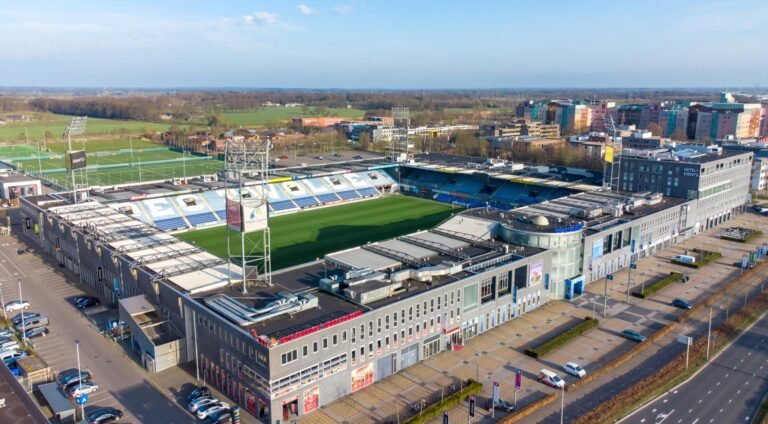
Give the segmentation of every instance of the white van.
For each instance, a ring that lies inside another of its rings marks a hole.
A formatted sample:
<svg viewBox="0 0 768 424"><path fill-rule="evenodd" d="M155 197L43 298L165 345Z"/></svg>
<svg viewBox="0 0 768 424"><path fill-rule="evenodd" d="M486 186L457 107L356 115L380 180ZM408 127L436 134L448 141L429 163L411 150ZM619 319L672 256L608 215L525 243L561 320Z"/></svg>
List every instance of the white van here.
<svg viewBox="0 0 768 424"><path fill-rule="evenodd" d="M19 345L17 341L13 340L9 340L0 344L0 351L10 350L19 348Z"/></svg>
<svg viewBox="0 0 768 424"><path fill-rule="evenodd" d="M539 381L551 387L557 388L559 389L565 387L565 382L554 372L547 369L543 369L539 371L538 379Z"/></svg>
<svg viewBox="0 0 768 424"><path fill-rule="evenodd" d="M14 348L15 349L0 350L0 360L4 360L15 357L16 357L20 356L18 355L20 351L19 350Z"/></svg>

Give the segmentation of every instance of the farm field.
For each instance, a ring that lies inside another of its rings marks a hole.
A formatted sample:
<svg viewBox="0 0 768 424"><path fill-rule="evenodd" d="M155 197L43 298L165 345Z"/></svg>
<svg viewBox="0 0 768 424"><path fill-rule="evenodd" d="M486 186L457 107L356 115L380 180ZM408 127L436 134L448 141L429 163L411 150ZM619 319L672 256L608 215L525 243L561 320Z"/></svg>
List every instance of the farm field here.
<svg viewBox="0 0 768 424"><path fill-rule="evenodd" d="M326 254L366 243L388 239L422 229L430 229L458 211L447 204L424 199L397 195L388 197L275 217L270 219L270 226L273 269L279 269L311 261ZM226 234L226 226L180 233L176 236L222 257L227 255ZM232 245L232 251L241 254L239 238ZM246 252L254 252L254 246L246 246Z"/></svg>
<svg viewBox="0 0 768 424"><path fill-rule="evenodd" d="M53 141L62 140L62 136L72 117L68 115L63 115L43 113L30 113L32 120L28 122L12 122L0 127L0 143L23 142L25 138L25 127L28 132L30 141L42 140L47 130L53 137ZM172 124L164 123L88 118L85 136L104 135L135 134L151 131L166 131Z"/></svg>
<svg viewBox="0 0 768 424"><path fill-rule="evenodd" d="M257 110L237 112L227 112L223 113L225 119L239 126L247 126L251 125L256 126L277 121L287 121L291 119L304 116L311 117L316 116L311 113L305 115L300 107L295 108L275 107L266 107ZM366 111L359 109L335 108L329 108L328 111L329 116L339 116L351 118L362 118Z"/></svg>

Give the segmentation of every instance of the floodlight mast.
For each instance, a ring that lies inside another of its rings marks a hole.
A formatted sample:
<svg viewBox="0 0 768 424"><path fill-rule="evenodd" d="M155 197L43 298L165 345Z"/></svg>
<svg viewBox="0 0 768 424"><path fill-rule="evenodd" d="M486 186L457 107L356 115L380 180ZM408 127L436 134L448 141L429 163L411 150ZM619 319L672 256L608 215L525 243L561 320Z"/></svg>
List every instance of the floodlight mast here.
<svg viewBox="0 0 768 424"><path fill-rule="evenodd" d="M618 194L620 187L620 175L622 148L622 141L620 137L617 137L617 131L614 119L612 115L606 113L605 118L605 128L611 132L611 138L612 158L610 162L606 159L604 164L603 187L607 189L610 193L614 188ZM610 166L610 170L606 169Z"/></svg>
<svg viewBox="0 0 768 424"><path fill-rule="evenodd" d="M75 135L75 136L84 134L86 129L87 120L87 116L82 117L73 117L69 125L65 131L67 138L69 155L71 155L72 151L72 147L71 136ZM77 194L77 189L75 177L75 169L70 169L72 185L72 194L74 203L78 203Z"/></svg>

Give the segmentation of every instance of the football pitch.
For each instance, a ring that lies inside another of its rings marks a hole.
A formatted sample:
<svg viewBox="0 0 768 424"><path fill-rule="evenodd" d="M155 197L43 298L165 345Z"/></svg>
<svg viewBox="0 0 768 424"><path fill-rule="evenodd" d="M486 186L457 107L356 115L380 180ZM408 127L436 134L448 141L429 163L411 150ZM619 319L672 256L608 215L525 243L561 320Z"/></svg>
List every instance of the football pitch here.
<svg viewBox="0 0 768 424"><path fill-rule="evenodd" d="M433 227L460 210L443 203L411 197L398 195L270 218L270 226L273 270L279 269L315 260L329 253L361 245L366 243L384 240L419 230L425 230ZM226 227L207 228L176 235L182 239L188 241L218 256L223 257L227 256ZM231 232L233 254L241 254L239 235ZM246 253L259 251L255 246L246 246Z"/></svg>

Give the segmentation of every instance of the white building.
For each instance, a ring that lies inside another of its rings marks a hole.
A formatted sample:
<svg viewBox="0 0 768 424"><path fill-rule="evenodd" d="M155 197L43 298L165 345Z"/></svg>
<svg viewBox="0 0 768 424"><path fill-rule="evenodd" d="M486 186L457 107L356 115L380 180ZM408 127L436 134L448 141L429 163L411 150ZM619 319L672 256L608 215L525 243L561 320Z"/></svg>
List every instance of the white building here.
<svg viewBox="0 0 768 424"><path fill-rule="evenodd" d="M757 191L768 190L768 158L755 158L752 165L751 182L750 188Z"/></svg>

